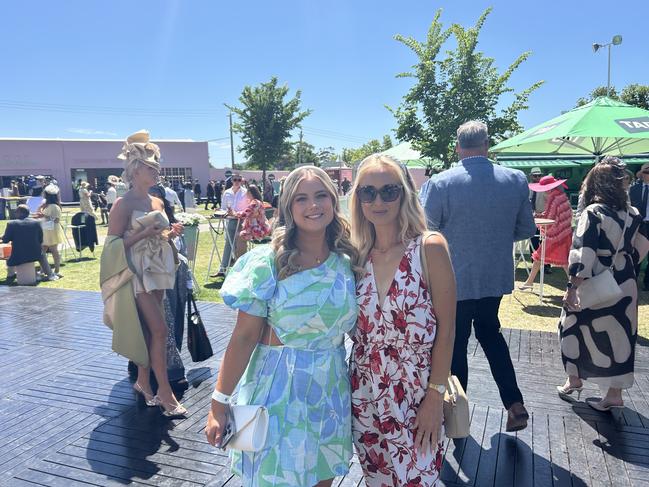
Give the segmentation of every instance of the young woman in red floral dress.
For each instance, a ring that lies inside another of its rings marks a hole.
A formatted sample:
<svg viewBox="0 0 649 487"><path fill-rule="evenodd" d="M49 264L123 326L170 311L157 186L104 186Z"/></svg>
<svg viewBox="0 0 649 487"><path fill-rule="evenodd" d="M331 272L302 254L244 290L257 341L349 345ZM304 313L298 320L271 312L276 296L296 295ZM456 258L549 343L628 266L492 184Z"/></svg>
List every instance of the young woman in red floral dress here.
<svg viewBox="0 0 649 487"><path fill-rule="evenodd" d="M352 392L352 433L367 485L371 487L396 486L438 486L443 454L443 394L449 372L453 348L456 301L454 276L445 239L439 234L426 234L425 218L412 180L405 167L393 158L374 154L362 162L351 196L352 239L359 250L366 274L357 282L357 300L359 309L350 369ZM428 269L423 272L420 253L423 239Z"/></svg>

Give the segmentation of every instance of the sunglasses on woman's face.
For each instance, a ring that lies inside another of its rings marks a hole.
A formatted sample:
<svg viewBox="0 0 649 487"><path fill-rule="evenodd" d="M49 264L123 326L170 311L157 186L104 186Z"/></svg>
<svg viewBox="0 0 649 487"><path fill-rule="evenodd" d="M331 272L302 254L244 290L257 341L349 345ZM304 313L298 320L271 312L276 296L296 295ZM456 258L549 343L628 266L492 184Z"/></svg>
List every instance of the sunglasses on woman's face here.
<svg viewBox="0 0 649 487"><path fill-rule="evenodd" d="M380 195L382 202L395 202L400 196L404 188L399 184L388 184L378 189L374 186L369 185L367 186L361 186L357 188L356 192L362 204L363 203L371 203L375 200L377 195Z"/></svg>
<svg viewBox="0 0 649 487"><path fill-rule="evenodd" d="M232 178L232 181L235 182L241 182L242 180L242 178Z"/></svg>

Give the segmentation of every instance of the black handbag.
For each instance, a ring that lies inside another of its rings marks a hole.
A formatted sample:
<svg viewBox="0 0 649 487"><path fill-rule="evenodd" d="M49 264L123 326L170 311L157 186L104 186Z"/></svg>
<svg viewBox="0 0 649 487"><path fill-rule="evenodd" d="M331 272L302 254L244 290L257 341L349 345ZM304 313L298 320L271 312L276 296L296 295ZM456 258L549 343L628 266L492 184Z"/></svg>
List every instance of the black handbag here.
<svg viewBox="0 0 649 487"><path fill-rule="evenodd" d="M187 302L187 316L188 320L187 337L187 345L193 362L200 362L212 357L213 351L203 323L197 307L193 293L189 292Z"/></svg>

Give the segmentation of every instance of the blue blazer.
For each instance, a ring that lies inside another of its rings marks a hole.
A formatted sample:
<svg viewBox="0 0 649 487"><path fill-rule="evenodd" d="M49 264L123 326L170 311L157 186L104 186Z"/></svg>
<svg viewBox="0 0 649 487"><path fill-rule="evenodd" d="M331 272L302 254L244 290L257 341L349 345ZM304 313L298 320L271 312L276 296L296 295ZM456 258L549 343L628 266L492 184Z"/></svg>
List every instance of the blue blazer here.
<svg viewBox="0 0 649 487"><path fill-rule="evenodd" d="M457 300L463 300L496 297L511 293L514 281L513 243L533 236L536 230L526 177L521 171L509 169L495 164L485 157L471 157L460 161L459 165L432 177L421 189L420 198L425 210L429 228L440 231L448 241L457 283Z"/></svg>

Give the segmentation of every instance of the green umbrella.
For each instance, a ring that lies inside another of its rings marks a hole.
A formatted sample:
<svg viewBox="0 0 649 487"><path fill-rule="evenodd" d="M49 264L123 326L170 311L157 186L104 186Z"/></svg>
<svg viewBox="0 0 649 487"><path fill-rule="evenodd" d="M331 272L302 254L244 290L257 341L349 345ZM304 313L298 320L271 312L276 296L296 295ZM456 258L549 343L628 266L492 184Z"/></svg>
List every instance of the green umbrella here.
<svg viewBox="0 0 649 487"><path fill-rule="evenodd" d="M649 152L649 111L606 97L599 97L589 103L574 109L494 146L491 151L501 153L552 154L564 154L568 155L589 154L597 156L635 154Z"/></svg>

